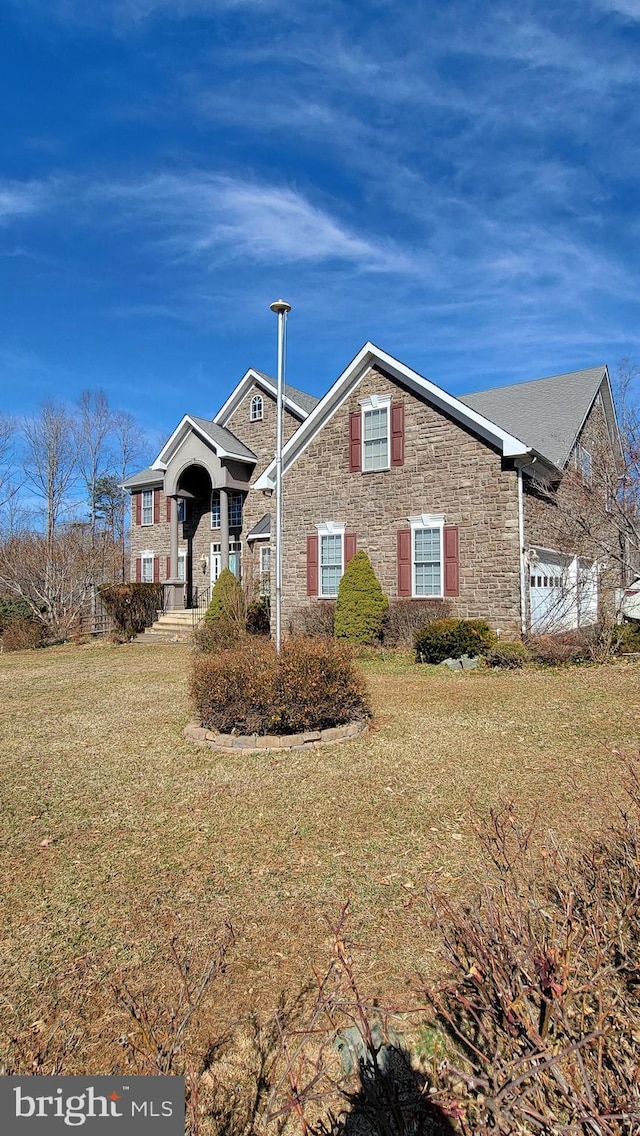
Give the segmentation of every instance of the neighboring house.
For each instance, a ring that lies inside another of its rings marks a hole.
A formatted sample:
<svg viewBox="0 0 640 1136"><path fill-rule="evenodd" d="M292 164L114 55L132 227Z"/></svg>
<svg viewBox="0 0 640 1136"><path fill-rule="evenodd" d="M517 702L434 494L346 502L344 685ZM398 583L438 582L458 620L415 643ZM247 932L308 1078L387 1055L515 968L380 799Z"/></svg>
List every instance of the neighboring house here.
<svg viewBox="0 0 640 1136"><path fill-rule="evenodd" d="M603 584L614 589L625 585L618 555L620 536L615 510L622 455L608 372L604 366L456 398L368 342L320 401L289 386L285 389L283 471L283 627L291 623L300 607L334 597L346 563L359 547L366 551L389 599L447 598L455 615L486 619L505 636L550 627L568 628L593 623L599 614ZM126 481L132 496L132 574L135 579L166 582L169 605L191 605L228 565L254 593L271 594L272 537L270 511L275 482L276 383L263 373L249 369L213 420L186 414L151 467Z"/></svg>

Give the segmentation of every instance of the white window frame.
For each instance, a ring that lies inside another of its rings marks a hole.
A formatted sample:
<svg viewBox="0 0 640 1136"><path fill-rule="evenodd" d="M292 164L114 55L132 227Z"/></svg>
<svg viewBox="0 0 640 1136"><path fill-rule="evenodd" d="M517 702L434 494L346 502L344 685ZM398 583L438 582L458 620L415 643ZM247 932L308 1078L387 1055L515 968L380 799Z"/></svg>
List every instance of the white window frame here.
<svg viewBox="0 0 640 1136"><path fill-rule="evenodd" d="M154 583L154 563L155 553L150 550L146 550L140 553L141 567L141 573L140 578L143 583ZM149 578L145 578L145 564L150 564L149 574Z"/></svg>
<svg viewBox="0 0 640 1136"><path fill-rule="evenodd" d="M271 548L270 544L262 544L259 549L259 593L261 597L269 597L271 593Z"/></svg>
<svg viewBox="0 0 640 1136"><path fill-rule="evenodd" d="M593 482L593 464L591 452L578 443L576 450L576 464L584 486L591 487Z"/></svg>
<svg viewBox="0 0 640 1136"><path fill-rule="evenodd" d="M340 573L338 579L338 584L344 572L344 547L345 523L325 522L316 526L318 534L318 598L336 599L338 592L338 586L335 591L328 592L323 590L322 563L322 558L323 538L332 537L340 537L340 548L341 552ZM335 567L335 565L326 565L326 567Z"/></svg>
<svg viewBox="0 0 640 1136"><path fill-rule="evenodd" d="M444 537L445 515L439 514L422 514L408 517L411 528L411 560L412 582L412 597L421 599L444 598ZM440 590L436 592L418 592L417 588L416 571L417 567L416 556L416 533L424 530L439 530L439 555L440 577Z"/></svg>
<svg viewBox="0 0 640 1136"><path fill-rule="evenodd" d="M228 517L230 529L242 529L243 499L242 494L231 490L228 495ZM221 526L221 498L219 489L214 489L211 494L210 503L210 526L212 530L218 530ZM232 519L234 503L239 501L240 517L240 524L234 523ZM214 521L214 495L217 495L217 521Z"/></svg>
<svg viewBox="0 0 640 1136"><path fill-rule="evenodd" d="M250 409L250 420L251 422L263 420L263 400L261 395L254 395L251 400Z"/></svg>
<svg viewBox="0 0 640 1136"><path fill-rule="evenodd" d="M141 525L147 527L152 526L154 522L154 490L143 490L141 498ZM148 513L149 519L144 519Z"/></svg>
<svg viewBox="0 0 640 1136"><path fill-rule="evenodd" d="M391 466L391 395L373 395L368 398L360 401L361 411L361 468L363 473L389 470ZM367 466L366 453L365 427L367 415L374 411L381 411L384 410L386 415L386 463Z"/></svg>
<svg viewBox="0 0 640 1136"><path fill-rule="evenodd" d="M178 579L184 582L186 581L187 547L178 547ZM182 563L182 572L181 569L181 561Z"/></svg>

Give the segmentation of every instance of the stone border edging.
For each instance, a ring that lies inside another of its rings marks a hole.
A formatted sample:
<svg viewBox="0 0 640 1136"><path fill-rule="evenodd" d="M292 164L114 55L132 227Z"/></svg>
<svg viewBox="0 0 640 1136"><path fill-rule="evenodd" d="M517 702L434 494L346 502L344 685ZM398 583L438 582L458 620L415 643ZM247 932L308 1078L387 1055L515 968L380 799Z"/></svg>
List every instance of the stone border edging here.
<svg viewBox="0 0 640 1136"><path fill-rule="evenodd" d="M261 750L267 751L300 750L347 741L366 733L369 726L368 721L360 721L321 730L289 735L244 735L224 734L204 728L197 718L186 725L183 735L190 741L210 746L219 752L230 753L242 750L248 751Z"/></svg>

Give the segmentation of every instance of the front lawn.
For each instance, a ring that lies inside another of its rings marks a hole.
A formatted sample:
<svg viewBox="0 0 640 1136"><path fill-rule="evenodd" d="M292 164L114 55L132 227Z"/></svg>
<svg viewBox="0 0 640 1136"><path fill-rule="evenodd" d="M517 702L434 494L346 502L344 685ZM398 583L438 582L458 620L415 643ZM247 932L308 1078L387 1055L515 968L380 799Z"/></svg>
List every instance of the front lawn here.
<svg viewBox="0 0 640 1136"><path fill-rule="evenodd" d="M118 1059L117 1039L128 1026L111 987L124 981L161 999L174 981L166 959L169 942L201 959L227 920L237 933L225 972L210 996L216 1031L229 1027L254 1007L266 1015L283 991L294 996L314 966L324 967L330 940L328 925L346 898L352 899L351 932L364 949L358 966L367 987L397 1001L415 969L437 969L437 942L422 928L419 893L427 876L459 894L473 888L483 869L471 835L472 804L483 809L503 795L515 798L521 814L569 838L592 829L615 804L619 781L615 750L638 752L639 663L549 671L441 673L397 659L364 661L376 717L369 735L341 746L305 753L220 755L184 741L188 650L172 646L86 646L2 656L0 660L2 844L2 1053L13 1034L26 1053L59 1020L64 1034L78 1026L77 1045L65 1058L65 1071L107 1072ZM85 1009L75 1001L82 984L94 1001Z"/></svg>

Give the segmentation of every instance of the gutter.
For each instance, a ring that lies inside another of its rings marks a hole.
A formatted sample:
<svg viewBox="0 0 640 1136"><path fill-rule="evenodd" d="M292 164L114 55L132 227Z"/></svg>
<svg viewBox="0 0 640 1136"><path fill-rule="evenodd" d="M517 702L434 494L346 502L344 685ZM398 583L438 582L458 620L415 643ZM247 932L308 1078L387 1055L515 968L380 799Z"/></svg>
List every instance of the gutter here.
<svg viewBox="0 0 640 1136"><path fill-rule="evenodd" d="M523 486L523 474L522 467L518 466L517 472L518 478L518 526L519 546L520 580L521 632L524 636L527 630L526 611L526 595L527 567L525 561L524 532L524 509Z"/></svg>

